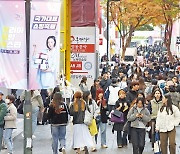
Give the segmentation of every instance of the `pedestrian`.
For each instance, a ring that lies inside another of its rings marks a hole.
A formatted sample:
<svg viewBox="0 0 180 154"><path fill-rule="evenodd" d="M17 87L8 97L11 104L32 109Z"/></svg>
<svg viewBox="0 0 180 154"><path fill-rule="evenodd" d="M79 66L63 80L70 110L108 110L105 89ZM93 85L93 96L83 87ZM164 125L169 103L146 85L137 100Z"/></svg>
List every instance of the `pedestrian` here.
<svg viewBox="0 0 180 154"><path fill-rule="evenodd" d="M12 154L13 152L13 145L12 134L13 130L17 128L16 124L17 118L17 110L14 104L13 104L15 100L15 97L12 95L7 95L6 100L5 98L5 103L6 103L8 108L7 109L7 113L5 117L4 116L5 123L4 130L5 128L3 137L6 145L7 145L7 148L8 154Z"/></svg>
<svg viewBox="0 0 180 154"><path fill-rule="evenodd" d="M95 79L94 82L94 83L91 87L90 89L91 93L93 99L96 100L96 90L100 87L99 82L100 82L99 79Z"/></svg>
<svg viewBox="0 0 180 154"><path fill-rule="evenodd" d="M84 91L88 91L87 81L87 77L85 76L83 76L81 81L80 82L79 86L81 91L84 92Z"/></svg>
<svg viewBox="0 0 180 154"><path fill-rule="evenodd" d="M86 107L86 103L83 99L82 97L82 93L80 91L76 91L74 95L74 101L71 105L70 108L70 113L72 117L73 115L73 126L74 130L73 135L73 148L77 150L76 153L79 154L80 154L80 148L84 148L85 146L85 154L87 154L89 153L87 147L93 147L93 142L92 138L88 129L88 126L84 124L85 113Z"/></svg>
<svg viewBox="0 0 180 154"><path fill-rule="evenodd" d="M92 115L95 120L98 115L100 111L100 110L98 106L95 101L95 100L92 99L92 95L91 95L90 91L85 91L87 92L83 92L83 99L84 99L86 103L86 107L87 106L89 111ZM94 136L92 136L93 141L94 145L95 146L93 146L91 151L94 152L98 151L97 150L96 148L95 137L96 133Z"/></svg>
<svg viewBox="0 0 180 154"><path fill-rule="evenodd" d="M115 110L121 111L123 114L124 118L124 122L122 123L114 123L113 128L113 132L116 131L117 131L117 144L118 148L126 147L127 145L127 133L122 131L125 123L126 123L127 120L127 116L129 109L128 105L126 101L126 91L123 89L119 90L118 93L119 98L116 102L115 106Z"/></svg>
<svg viewBox="0 0 180 154"><path fill-rule="evenodd" d="M151 120L150 115L150 114L147 108L145 108L145 100L142 98L137 98L136 102L136 106L132 107L128 113L127 118L131 123L131 139L133 147L133 154L142 154L145 146L145 140L146 128L146 124Z"/></svg>
<svg viewBox="0 0 180 154"><path fill-rule="evenodd" d="M109 90L108 103L108 110L110 114L112 110L114 110L115 105L117 100L118 100L118 91L120 90L120 86L119 88L117 84L117 79L113 78L112 81L111 85L106 89ZM109 124L111 124L110 122Z"/></svg>
<svg viewBox="0 0 180 154"><path fill-rule="evenodd" d="M108 76L108 72L104 72L102 80L100 81L100 85L101 87L104 91L105 93L106 90L110 85L112 81L111 80Z"/></svg>
<svg viewBox="0 0 180 154"><path fill-rule="evenodd" d="M6 105L4 100L3 99L3 95L4 95L2 91L0 91L0 152L2 149L2 140L3 136L4 122L4 118L7 112L7 105Z"/></svg>
<svg viewBox="0 0 180 154"><path fill-rule="evenodd" d="M180 110L180 93L176 92L176 89L174 85L170 85L169 88L169 92L167 94L171 95L171 97L173 105L177 106Z"/></svg>
<svg viewBox="0 0 180 154"><path fill-rule="evenodd" d="M98 107L99 105L100 111L97 117L96 116L96 120L98 131L100 127L101 141L101 147L104 148L108 148L106 144L106 135L107 123L108 117L107 113L108 109L106 99L104 99L104 92L102 88L99 88L97 92L97 96L96 100ZM96 140L96 144L97 142L97 136L99 135L96 135L95 138Z"/></svg>
<svg viewBox="0 0 180 154"><path fill-rule="evenodd" d="M51 122L51 128L52 142L52 146L53 154L58 154L58 139L60 143L60 146L59 151L65 154L66 142L66 138L65 140L66 134L66 128L68 121L69 108L68 107L63 101L63 100L62 96L60 92L56 92L54 95L52 102L50 105L48 113L48 118Z"/></svg>
<svg viewBox="0 0 180 154"><path fill-rule="evenodd" d="M150 102L148 108L151 114L151 123L150 121L151 125L150 123L151 127L150 134L150 139L152 143L152 148L154 148L155 136L155 127L157 115L159 110L162 106L163 105L162 100L162 94L160 89L158 88L156 88L153 93L153 98Z"/></svg>
<svg viewBox="0 0 180 154"><path fill-rule="evenodd" d="M36 136L34 134L35 130L37 126L37 121L39 110L42 111L44 110L44 107L42 98L39 91L37 90L30 90L31 97L31 101L30 99L32 106L32 138L36 138ZM25 100L25 91L23 91L20 99L21 101Z"/></svg>
<svg viewBox="0 0 180 154"><path fill-rule="evenodd" d="M160 132L160 140L161 144L160 145L162 153L163 154L168 154L167 150L168 144L169 141L169 148L170 154L175 154L176 152L176 139L175 141L176 135L176 129L175 127L179 125L180 121L180 112L178 108L174 105L173 105L171 97L169 94L165 94L162 100L163 104L162 106L158 112L156 122L156 131L159 132Z"/></svg>

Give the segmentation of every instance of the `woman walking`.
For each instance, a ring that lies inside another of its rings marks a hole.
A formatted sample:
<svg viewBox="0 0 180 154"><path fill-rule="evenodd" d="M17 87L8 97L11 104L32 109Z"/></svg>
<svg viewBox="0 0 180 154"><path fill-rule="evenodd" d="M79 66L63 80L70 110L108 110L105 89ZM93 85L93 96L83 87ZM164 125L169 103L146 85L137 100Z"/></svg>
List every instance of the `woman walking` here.
<svg viewBox="0 0 180 154"><path fill-rule="evenodd" d="M162 94L160 89L158 88L156 88L153 93L153 100L151 100L148 107L150 111L151 115L151 128L150 135L150 139L152 143L152 148L154 148L155 136L155 126L157 115L157 114L159 110L162 106L163 105L162 100Z"/></svg>
<svg viewBox="0 0 180 154"><path fill-rule="evenodd" d="M96 103L92 98L92 96L90 92L91 91L85 91L87 92L83 92L83 99L84 99L86 103L86 108L87 106L88 110L92 115L94 119L96 118L100 111L99 108ZM95 136L96 134L93 136L92 137L94 144L94 146L92 148L92 152L96 152L97 151L95 141Z"/></svg>
<svg viewBox="0 0 180 154"><path fill-rule="evenodd" d="M145 100L142 98L137 98L136 102L136 106L132 107L128 113L127 118L131 123L131 139L133 147L133 154L142 154L145 146L145 142L146 124L151 120L150 115L150 114L147 108L145 108Z"/></svg>
<svg viewBox="0 0 180 154"><path fill-rule="evenodd" d="M86 103L82 98L82 93L80 91L76 91L74 95L74 102L71 104L70 109L70 113L73 117L74 132L73 133L73 148L77 150L76 153L79 154L80 154L80 148L86 147L85 150L85 154L87 154L89 153L87 147L93 147L93 142L92 138L88 129L88 126L84 124L85 113L86 107Z"/></svg>
<svg viewBox="0 0 180 154"><path fill-rule="evenodd" d="M127 116L129 108L126 101L126 94L125 90L121 89L122 90L119 90L118 94L119 98L116 102L115 107L116 110L121 111L124 115L124 123L114 123L113 128L113 132L116 131L117 131L117 142L118 148L126 147L127 145L127 133L122 131L123 129L123 127L125 123L127 120Z"/></svg>
<svg viewBox="0 0 180 154"><path fill-rule="evenodd" d="M100 111L97 117L96 118L97 128L99 129L100 127L101 139L101 147L104 148L108 148L106 144L106 137L107 121L108 117L107 112L108 111L106 99L104 99L104 92L102 88L99 88L97 91L97 100L96 98L97 103L98 107L99 105ZM97 144L97 134L95 137L95 138Z"/></svg>
<svg viewBox="0 0 180 154"><path fill-rule="evenodd" d="M179 125L180 121L180 112L178 108L174 105L172 104L172 100L170 95L169 94L165 94L162 100L163 104L163 105L160 109L157 115L156 124L156 131L160 132L160 136L161 148L162 154L167 154L168 141L169 139L169 148L170 154L175 154L176 152L176 144L175 140L176 136L176 129L175 127Z"/></svg>
<svg viewBox="0 0 180 154"><path fill-rule="evenodd" d="M59 139L60 145L59 151L65 154L66 141L65 136L66 138L66 126L68 122L68 115L69 111L68 107L63 101L63 99L61 93L57 92L56 94L55 92L52 103L49 108L48 115L48 119L50 119L51 123L51 128L52 140L52 144L53 154L58 154L58 141Z"/></svg>
<svg viewBox="0 0 180 154"><path fill-rule="evenodd" d="M13 145L12 134L13 130L17 128L16 126L17 114L17 110L13 103L15 101L15 97L12 95L8 95L5 100L6 103L8 108L7 109L7 113L5 117L4 118L5 122L5 126L3 127L5 128L4 135L4 139L5 143L7 146L7 148L8 154L12 154L13 152Z"/></svg>

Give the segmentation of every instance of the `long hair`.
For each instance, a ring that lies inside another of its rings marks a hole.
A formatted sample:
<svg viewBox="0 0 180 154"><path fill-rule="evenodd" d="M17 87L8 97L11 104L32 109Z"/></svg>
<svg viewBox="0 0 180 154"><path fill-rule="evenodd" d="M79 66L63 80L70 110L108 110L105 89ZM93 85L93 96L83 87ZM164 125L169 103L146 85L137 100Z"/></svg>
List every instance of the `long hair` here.
<svg viewBox="0 0 180 154"><path fill-rule="evenodd" d="M160 97L160 102L162 99L162 93L160 88L156 88L156 90L155 88L153 92L153 96L155 99L155 95L156 91L159 91L161 96Z"/></svg>
<svg viewBox="0 0 180 154"><path fill-rule="evenodd" d="M63 104L63 100L62 95L60 92L56 92L53 97L52 105L55 109L55 111L57 114L61 114L60 113L62 110L59 106Z"/></svg>
<svg viewBox="0 0 180 154"><path fill-rule="evenodd" d="M77 102L81 102L80 103L81 110L80 108L81 111L85 111L85 102L82 98L82 93L80 91L76 91L74 95L74 102L73 107L75 112L78 112L79 111L79 103Z"/></svg>
<svg viewBox="0 0 180 154"><path fill-rule="evenodd" d="M83 94L83 100L87 103L92 104L92 99L88 100L88 96L91 94L90 91L84 91Z"/></svg>
<svg viewBox="0 0 180 154"><path fill-rule="evenodd" d="M91 94L90 91L84 91L83 94L83 99L86 103L86 109L90 112L89 104L90 106L92 103L92 99L88 99L88 96Z"/></svg>
<svg viewBox="0 0 180 154"><path fill-rule="evenodd" d="M164 95L164 96L167 100L167 105L163 105L160 109L160 112L164 112L163 111L166 106L166 111L169 116L169 113L170 115L169 110L171 111L171 116L173 113L172 104L172 100L171 95L167 94Z"/></svg>

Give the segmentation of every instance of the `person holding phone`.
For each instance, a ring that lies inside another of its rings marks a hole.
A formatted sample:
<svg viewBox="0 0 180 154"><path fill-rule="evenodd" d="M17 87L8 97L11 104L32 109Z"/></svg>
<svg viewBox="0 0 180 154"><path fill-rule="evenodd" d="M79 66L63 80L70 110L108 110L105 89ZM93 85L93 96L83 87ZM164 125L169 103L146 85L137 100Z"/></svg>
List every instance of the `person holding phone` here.
<svg viewBox="0 0 180 154"><path fill-rule="evenodd" d="M150 113L148 109L146 108L145 107L145 100L142 98L137 98L134 108L133 106L128 113L127 118L131 123L131 139L133 147L133 154L142 154L145 146L145 142L146 126L147 124L151 119Z"/></svg>

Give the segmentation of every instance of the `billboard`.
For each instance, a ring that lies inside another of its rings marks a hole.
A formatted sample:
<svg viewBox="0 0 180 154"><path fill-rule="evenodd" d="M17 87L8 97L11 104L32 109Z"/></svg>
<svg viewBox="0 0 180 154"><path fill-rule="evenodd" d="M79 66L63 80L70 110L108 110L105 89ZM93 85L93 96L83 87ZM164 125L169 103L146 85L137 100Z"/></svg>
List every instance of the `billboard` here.
<svg viewBox="0 0 180 154"><path fill-rule="evenodd" d="M26 55L25 30L26 32L25 25L25 3L22 1L0 1L0 87L4 87L10 89L27 89L27 80Z"/></svg>
<svg viewBox="0 0 180 154"><path fill-rule="evenodd" d="M96 27L72 27L71 30L71 65L70 69L71 77L71 82L74 86L78 87L78 85L83 76L85 76L87 77L89 86L93 84L93 80L95 79L96 75Z"/></svg>
<svg viewBox="0 0 180 154"><path fill-rule="evenodd" d="M59 41L60 35L59 37L60 31L60 3L58 2L44 2L40 1L42 2L32 2L31 13L31 31L30 52L30 64L29 85L29 89L43 89L54 88L56 85L59 73L59 49L60 49L59 45L60 39Z"/></svg>

